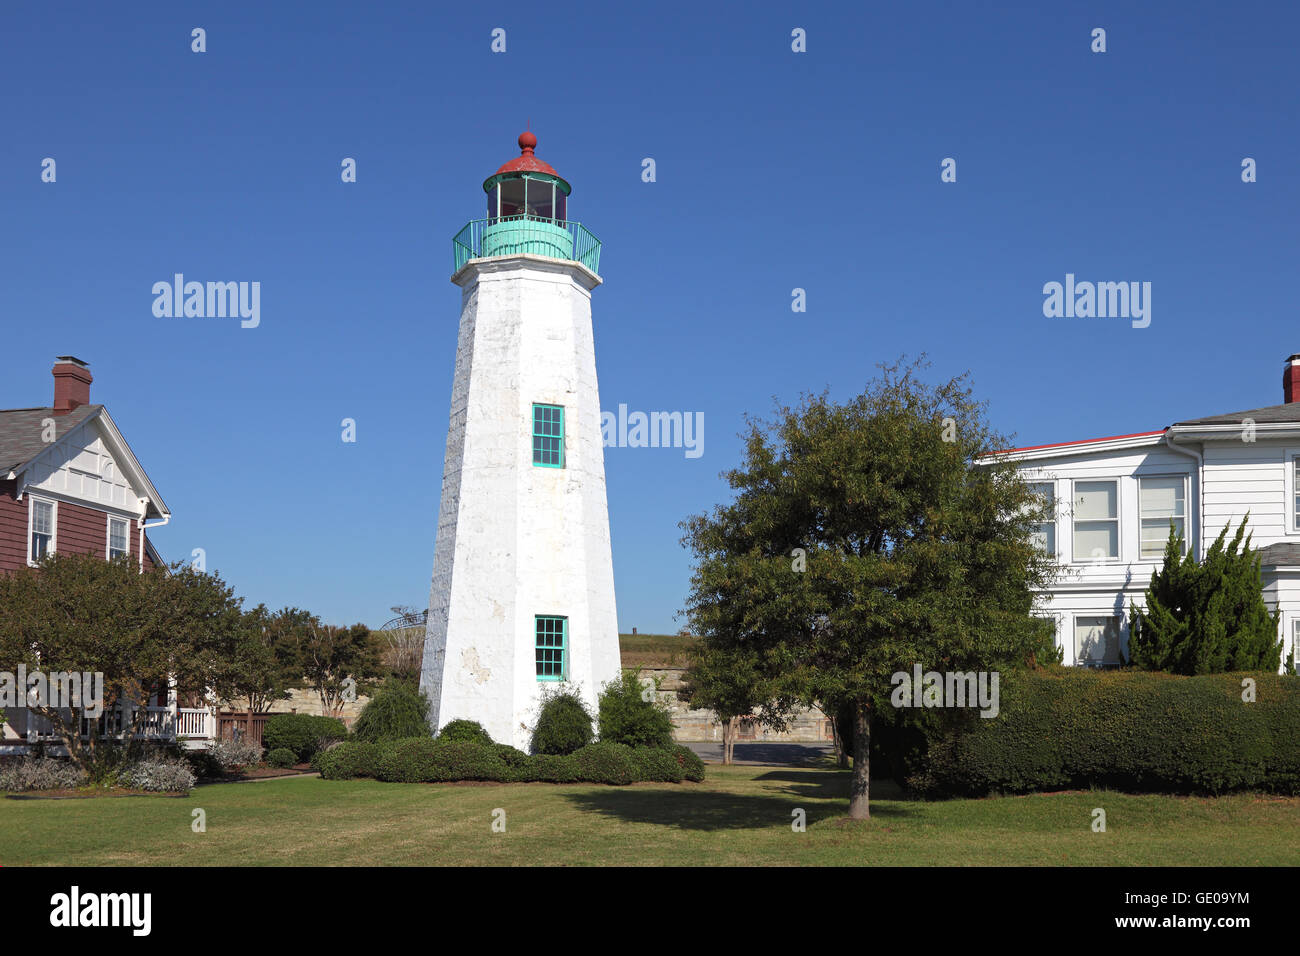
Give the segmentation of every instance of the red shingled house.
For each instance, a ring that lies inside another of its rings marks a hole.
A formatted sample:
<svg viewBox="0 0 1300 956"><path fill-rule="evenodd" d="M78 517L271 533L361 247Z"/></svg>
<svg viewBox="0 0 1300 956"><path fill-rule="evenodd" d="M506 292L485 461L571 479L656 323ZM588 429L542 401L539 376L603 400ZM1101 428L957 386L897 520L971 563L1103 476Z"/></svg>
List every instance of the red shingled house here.
<svg viewBox="0 0 1300 956"><path fill-rule="evenodd" d="M172 515L103 405L90 403L91 374L86 363L71 356L60 356L54 367L53 405L0 411L0 574L34 564L48 552L79 552L111 557L129 555L143 570L163 563L148 538L148 529L165 525ZM151 700L148 737L171 737L177 733L205 737L212 722L207 708L178 708L175 695L163 692ZM0 729L0 752L11 751L40 734L39 720L19 707Z"/></svg>

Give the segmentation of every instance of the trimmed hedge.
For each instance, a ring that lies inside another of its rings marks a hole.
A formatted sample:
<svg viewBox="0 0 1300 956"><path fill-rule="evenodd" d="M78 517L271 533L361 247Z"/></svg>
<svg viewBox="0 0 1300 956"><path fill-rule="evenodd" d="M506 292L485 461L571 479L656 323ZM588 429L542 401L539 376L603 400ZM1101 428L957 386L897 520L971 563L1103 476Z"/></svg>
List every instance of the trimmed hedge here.
<svg viewBox="0 0 1300 956"><path fill-rule="evenodd" d="M300 714L279 714L268 719L263 730L263 746L270 750L285 748L292 750L300 762L310 761L317 751L328 741L347 739L348 731L342 720L337 718Z"/></svg>
<svg viewBox="0 0 1300 956"><path fill-rule="evenodd" d="M1203 675L1194 677L1135 671L1102 672L1072 669L1002 675L999 716L988 720L967 713L931 742L925 771L908 779L913 788L934 795L960 795L1099 787L1141 792L1216 793L1250 789L1300 795L1300 679L1264 673ZM1244 703L1242 679L1255 680L1257 701Z"/></svg>
<svg viewBox="0 0 1300 956"><path fill-rule="evenodd" d="M269 752L267 756L267 762L271 767L285 769L292 767L297 763L297 757L293 750L286 748L278 748Z"/></svg>
<svg viewBox="0 0 1300 956"><path fill-rule="evenodd" d="M584 701L576 692L563 691L544 697L536 724L531 737L530 749L533 754L570 754L591 743L594 737L593 720Z"/></svg>
<svg viewBox="0 0 1300 956"><path fill-rule="evenodd" d="M705 766L689 748L632 748L621 744L599 743L589 745L570 755L528 754L506 745L424 738L370 743L356 740L339 743L318 752L312 764L324 779L348 779L366 777L388 782L429 783L471 780L478 781L575 783L584 782L624 785L636 782L679 782L683 780L702 781Z"/></svg>

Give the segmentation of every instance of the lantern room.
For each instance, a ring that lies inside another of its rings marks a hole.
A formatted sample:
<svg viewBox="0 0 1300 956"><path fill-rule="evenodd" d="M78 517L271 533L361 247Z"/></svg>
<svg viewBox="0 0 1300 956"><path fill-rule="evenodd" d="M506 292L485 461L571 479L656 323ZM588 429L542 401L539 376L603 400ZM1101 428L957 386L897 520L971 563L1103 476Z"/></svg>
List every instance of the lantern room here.
<svg viewBox="0 0 1300 956"><path fill-rule="evenodd" d="M578 262L594 273L599 267L600 243L586 228L568 218L568 202L571 186L555 169L535 155L537 137L527 130L517 138L521 155L503 165L482 184L487 202L485 219L471 221L453 240L454 268L458 272L470 259L512 255L531 255Z"/></svg>
<svg viewBox="0 0 1300 956"><path fill-rule="evenodd" d="M524 132L518 139L521 155L501 166L493 176L486 180L483 187L487 196L487 219L492 220L503 218L522 217L541 220L567 220L567 201L572 188L552 167L535 156L536 136L530 132Z"/></svg>

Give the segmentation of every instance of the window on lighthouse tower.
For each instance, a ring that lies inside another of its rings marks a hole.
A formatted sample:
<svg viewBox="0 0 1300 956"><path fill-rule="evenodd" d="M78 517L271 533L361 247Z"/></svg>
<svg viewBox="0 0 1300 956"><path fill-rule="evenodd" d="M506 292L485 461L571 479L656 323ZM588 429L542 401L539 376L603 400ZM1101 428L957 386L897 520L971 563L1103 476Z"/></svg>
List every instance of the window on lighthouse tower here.
<svg viewBox="0 0 1300 956"><path fill-rule="evenodd" d="M535 653L537 679L563 681L566 676L567 617L558 616L539 616L535 617L536 636Z"/></svg>
<svg viewBox="0 0 1300 956"><path fill-rule="evenodd" d="M564 468L564 408L560 406L534 403L532 407L532 461L535 466Z"/></svg>

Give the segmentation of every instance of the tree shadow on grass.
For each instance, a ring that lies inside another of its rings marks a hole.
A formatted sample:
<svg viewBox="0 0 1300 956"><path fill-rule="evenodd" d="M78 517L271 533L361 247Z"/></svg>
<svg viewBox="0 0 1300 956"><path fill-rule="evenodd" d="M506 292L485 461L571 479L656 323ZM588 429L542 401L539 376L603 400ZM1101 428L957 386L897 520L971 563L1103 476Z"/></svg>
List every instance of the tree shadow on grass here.
<svg viewBox="0 0 1300 956"><path fill-rule="evenodd" d="M630 822L701 831L763 828L790 825L793 809L804 809L808 826L823 820L846 817L848 808L848 777L814 772L783 771L754 778L758 780L779 780L788 784L781 793L749 794L684 787L680 790L628 788L608 788L564 795L579 809ZM872 806L872 816L897 818L912 812L902 806Z"/></svg>

